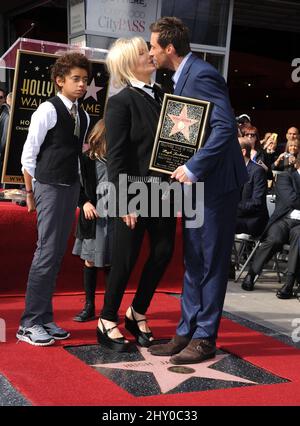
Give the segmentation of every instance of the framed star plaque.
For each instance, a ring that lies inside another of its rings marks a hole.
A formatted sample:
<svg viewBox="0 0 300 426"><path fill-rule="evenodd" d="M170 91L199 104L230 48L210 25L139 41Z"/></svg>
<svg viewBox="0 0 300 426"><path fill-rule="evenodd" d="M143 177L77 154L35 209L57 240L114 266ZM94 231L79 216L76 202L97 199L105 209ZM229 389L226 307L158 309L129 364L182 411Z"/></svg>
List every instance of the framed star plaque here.
<svg viewBox="0 0 300 426"><path fill-rule="evenodd" d="M208 121L212 106L210 102L192 98L188 98L169 94L165 94L154 144L149 169L171 175L176 168L186 163L204 144L206 130Z"/></svg>

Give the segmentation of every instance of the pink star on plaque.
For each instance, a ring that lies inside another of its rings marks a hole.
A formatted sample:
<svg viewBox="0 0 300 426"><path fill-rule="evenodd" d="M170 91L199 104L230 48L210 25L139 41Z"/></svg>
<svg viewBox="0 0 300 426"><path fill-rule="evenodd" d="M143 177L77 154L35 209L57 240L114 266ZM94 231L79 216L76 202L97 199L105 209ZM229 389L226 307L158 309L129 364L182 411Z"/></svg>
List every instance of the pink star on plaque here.
<svg viewBox="0 0 300 426"><path fill-rule="evenodd" d="M189 132L189 128L194 124L199 122L199 120L188 118L187 105L184 105L183 109L182 110L179 115L168 114L169 118L173 121L174 125L169 135L170 136L171 136L177 133L181 132L188 141L190 137Z"/></svg>
<svg viewBox="0 0 300 426"><path fill-rule="evenodd" d="M152 372L163 394L175 388L182 383L192 377L207 378L211 379L243 383L252 384L257 384L255 382L217 370L210 368L209 367L215 364L219 361L229 356L230 355L218 355L214 358L200 363L181 366L176 366L170 363L168 357L153 356L146 348L138 348L145 360L140 361L132 361L103 364L90 365L95 368L103 368L149 372ZM185 373L180 375L177 371L180 367L184 367Z"/></svg>
<svg viewBox="0 0 300 426"><path fill-rule="evenodd" d="M87 88L87 91L85 95L84 100L88 98L89 97L93 97L97 102L97 92L103 89L103 87L96 86L94 78L93 78L90 84Z"/></svg>

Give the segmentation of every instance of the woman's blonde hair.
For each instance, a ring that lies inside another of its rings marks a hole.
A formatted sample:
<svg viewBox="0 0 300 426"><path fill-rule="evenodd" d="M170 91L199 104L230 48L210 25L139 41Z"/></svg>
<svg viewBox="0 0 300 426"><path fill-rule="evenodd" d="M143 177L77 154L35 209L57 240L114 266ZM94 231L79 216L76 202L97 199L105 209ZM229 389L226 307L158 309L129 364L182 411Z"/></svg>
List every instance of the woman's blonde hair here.
<svg viewBox="0 0 300 426"><path fill-rule="evenodd" d="M141 49L146 49L148 52L148 47L144 39L140 37L134 37L130 39L120 38L115 41L109 50L106 60L106 64L113 81L113 85L116 87L121 87L125 86L132 80L136 79L134 72L135 67L136 67Z"/></svg>
<svg viewBox="0 0 300 426"><path fill-rule="evenodd" d="M104 120L100 119L94 126L89 134L88 139L89 148L88 153L89 157L93 160L97 158L101 158L105 157L106 153L106 140L105 136L106 132Z"/></svg>
<svg viewBox="0 0 300 426"><path fill-rule="evenodd" d="M299 151L300 145L299 141L300 140L296 139L292 141L289 140L289 142L288 140L286 144L285 151L286 152L288 153L289 151L289 146L292 145L296 144Z"/></svg>

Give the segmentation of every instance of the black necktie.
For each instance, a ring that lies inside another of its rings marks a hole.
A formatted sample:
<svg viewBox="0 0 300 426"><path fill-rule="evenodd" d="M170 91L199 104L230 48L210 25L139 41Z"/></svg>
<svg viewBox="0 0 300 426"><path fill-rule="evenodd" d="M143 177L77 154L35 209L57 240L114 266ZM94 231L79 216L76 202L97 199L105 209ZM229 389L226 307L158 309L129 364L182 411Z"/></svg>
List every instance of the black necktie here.
<svg viewBox="0 0 300 426"><path fill-rule="evenodd" d="M163 96L164 95L162 90L155 84L152 86L146 84L145 83L144 88L150 89L154 94L154 97L156 101L160 104L162 104Z"/></svg>

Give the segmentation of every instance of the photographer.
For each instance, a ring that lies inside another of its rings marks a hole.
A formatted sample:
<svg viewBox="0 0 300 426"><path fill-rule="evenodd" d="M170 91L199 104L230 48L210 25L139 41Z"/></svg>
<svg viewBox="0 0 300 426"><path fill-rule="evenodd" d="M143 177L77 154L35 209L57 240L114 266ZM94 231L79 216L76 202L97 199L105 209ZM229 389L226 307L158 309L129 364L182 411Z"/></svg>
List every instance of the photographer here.
<svg viewBox="0 0 300 426"><path fill-rule="evenodd" d="M299 143L298 139L293 141L288 141L286 145L286 148L284 153L280 154L276 161L272 164L272 170L279 171L287 171L294 168L295 163L297 155L299 151Z"/></svg>

